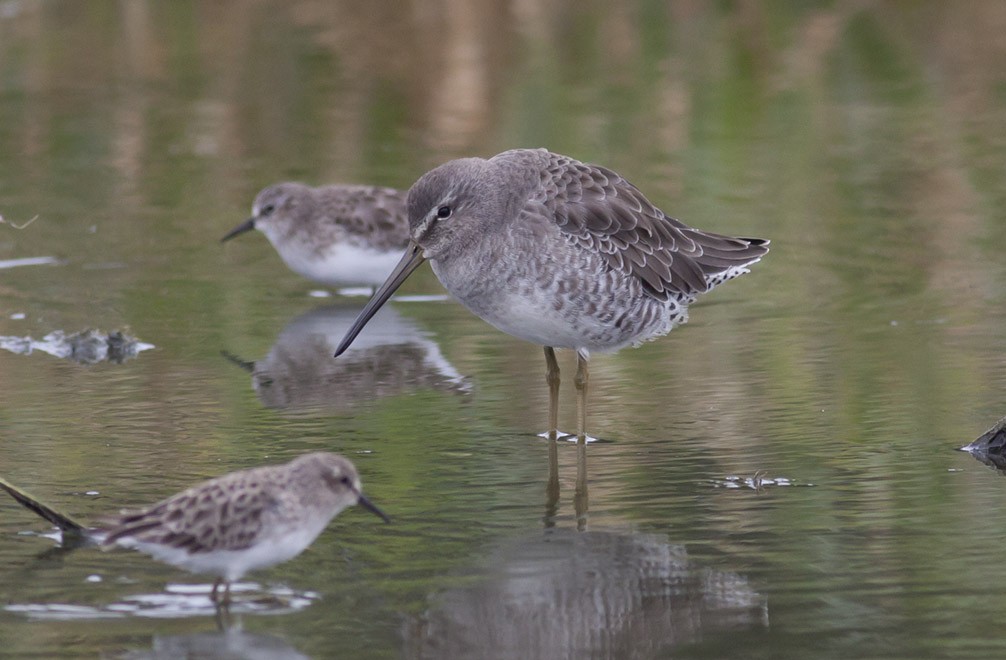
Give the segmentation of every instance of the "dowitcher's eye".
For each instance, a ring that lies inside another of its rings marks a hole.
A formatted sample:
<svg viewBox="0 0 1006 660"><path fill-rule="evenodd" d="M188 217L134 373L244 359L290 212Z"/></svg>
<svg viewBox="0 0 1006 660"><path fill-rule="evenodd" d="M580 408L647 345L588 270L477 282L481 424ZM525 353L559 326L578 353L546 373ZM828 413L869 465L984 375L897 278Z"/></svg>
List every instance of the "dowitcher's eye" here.
<svg viewBox="0 0 1006 660"><path fill-rule="evenodd" d="M437 217L440 219L446 219L452 215L452 211L451 207L445 205L439 207L437 211Z"/></svg>
<svg viewBox="0 0 1006 660"><path fill-rule="evenodd" d="M264 216L268 216L272 214L275 210L275 206L272 204L267 204L262 208L260 213Z"/></svg>
<svg viewBox="0 0 1006 660"><path fill-rule="evenodd" d="M343 485L347 487L351 487L352 486L352 482L350 478L349 477L344 475L339 482Z"/></svg>

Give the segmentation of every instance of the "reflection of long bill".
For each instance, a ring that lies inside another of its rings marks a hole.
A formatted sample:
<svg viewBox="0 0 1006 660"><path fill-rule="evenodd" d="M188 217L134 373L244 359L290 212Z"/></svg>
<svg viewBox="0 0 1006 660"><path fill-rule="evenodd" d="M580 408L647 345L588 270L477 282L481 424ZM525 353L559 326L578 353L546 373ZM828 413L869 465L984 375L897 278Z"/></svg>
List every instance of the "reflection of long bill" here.
<svg viewBox="0 0 1006 660"><path fill-rule="evenodd" d="M369 321L394 293L413 271L419 267L426 259L423 255L422 250L416 243L410 241L405 253L385 282L378 288L347 332L337 348L334 355L338 357L348 348Z"/></svg>

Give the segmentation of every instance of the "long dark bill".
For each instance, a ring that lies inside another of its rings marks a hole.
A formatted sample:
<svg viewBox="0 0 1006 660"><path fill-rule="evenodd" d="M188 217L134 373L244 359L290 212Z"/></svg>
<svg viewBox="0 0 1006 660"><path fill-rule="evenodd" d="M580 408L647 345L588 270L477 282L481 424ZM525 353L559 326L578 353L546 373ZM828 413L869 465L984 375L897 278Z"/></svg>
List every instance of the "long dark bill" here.
<svg viewBox="0 0 1006 660"><path fill-rule="evenodd" d="M381 518L384 522L389 523L391 522L387 515L362 494L359 494L358 499L358 505Z"/></svg>
<svg viewBox="0 0 1006 660"><path fill-rule="evenodd" d="M219 240L222 243L240 234L255 229L255 218L250 218L234 228Z"/></svg>
<svg viewBox="0 0 1006 660"><path fill-rule="evenodd" d="M411 273L421 265L425 260L420 247L411 241L406 252L387 279L374 294L352 325L338 346L334 355L338 357L348 348L369 321L394 293Z"/></svg>

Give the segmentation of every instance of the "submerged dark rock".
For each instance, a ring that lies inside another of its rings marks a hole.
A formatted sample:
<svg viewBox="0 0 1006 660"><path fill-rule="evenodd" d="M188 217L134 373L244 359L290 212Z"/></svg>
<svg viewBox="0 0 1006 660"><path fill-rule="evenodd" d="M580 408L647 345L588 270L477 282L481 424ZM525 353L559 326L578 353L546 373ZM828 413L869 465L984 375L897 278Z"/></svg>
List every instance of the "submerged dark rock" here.
<svg viewBox="0 0 1006 660"><path fill-rule="evenodd" d="M968 452L978 460L1001 471L1006 472L1006 417L1004 417L974 441L960 449Z"/></svg>

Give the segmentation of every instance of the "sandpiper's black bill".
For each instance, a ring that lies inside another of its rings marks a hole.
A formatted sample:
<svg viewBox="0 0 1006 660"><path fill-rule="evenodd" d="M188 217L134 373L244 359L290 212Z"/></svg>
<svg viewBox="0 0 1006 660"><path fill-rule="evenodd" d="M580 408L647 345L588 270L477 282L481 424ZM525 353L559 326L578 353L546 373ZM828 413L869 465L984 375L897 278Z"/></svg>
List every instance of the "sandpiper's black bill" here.
<svg viewBox="0 0 1006 660"><path fill-rule="evenodd" d="M255 228L255 218L250 218L234 228L219 240L220 242L224 242L238 235L251 230Z"/></svg>
<svg viewBox="0 0 1006 660"><path fill-rule="evenodd" d="M387 279L375 293L361 312L340 343L335 352L335 357L341 355L351 344L367 323L393 294L410 274L425 261L421 248L411 241L406 252Z"/></svg>
<svg viewBox="0 0 1006 660"><path fill-rule="evenodd" d="M358 505L378 516L387 523L391 522L387 515L362 494L359 494L358 499Z"/></svg>

